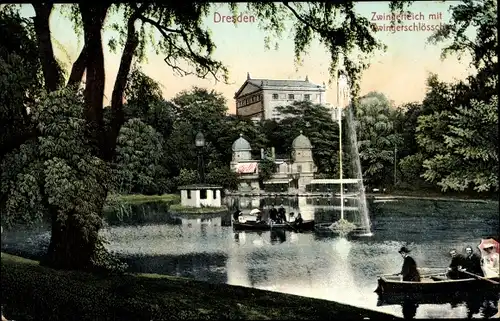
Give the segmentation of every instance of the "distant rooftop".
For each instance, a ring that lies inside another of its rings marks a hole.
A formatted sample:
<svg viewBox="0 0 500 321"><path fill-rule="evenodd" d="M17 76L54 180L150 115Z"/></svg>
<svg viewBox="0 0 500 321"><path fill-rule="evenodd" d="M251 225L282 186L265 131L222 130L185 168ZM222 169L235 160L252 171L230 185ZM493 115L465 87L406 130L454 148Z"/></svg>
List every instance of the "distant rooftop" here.
<svg viewBox="0 0 500 321"><path fill-rule="evenodd" d="M268 86L269 87L292 87L315 88L319 88L323 86L312 83L307 80L284 80L262 79L248 79L247 81L252 84L258 87Z"/></svg>
<svg viewBox="0 0 500 321"><path fill-rule="evenodd" d="M306 76L305 80L287 80L265 79L252 79L249 73L247 73L247 78L245 82L235 94L235 98L239 95L248 83L249 83L261 89L264 87L279 87L305 88L324 89L326 84L321 85L315 84L309 81L308 76Z"/></svg>

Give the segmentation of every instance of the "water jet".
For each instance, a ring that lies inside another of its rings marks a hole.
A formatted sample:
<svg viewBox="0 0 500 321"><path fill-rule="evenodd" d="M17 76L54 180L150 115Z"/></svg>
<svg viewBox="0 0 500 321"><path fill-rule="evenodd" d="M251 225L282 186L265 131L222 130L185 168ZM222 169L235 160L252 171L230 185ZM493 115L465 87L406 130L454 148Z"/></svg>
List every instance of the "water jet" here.
<svg viewBox="0 0 500 321"><path fill-rule="evenodd" d="M358 232L357 234L368 236L372 236L371 227L366 200L365 190L363 182L361 165L360 161L355 124L350 101L350 91L348 78L342 70L339 70L337 81L337 108L342 108L348 106L345 113L340 112L338 117L339 135L339 170L340 200L340 219L329 227L333 232L342 235L347 235L353 232ZM343 114L345 114L347 123L347 132L350 145L351 158L352 162L352 168L355 174L355 178L347 179L343 179L343 174L342 121ZM344 203L345 197L344 184L356 184L357 192L349 194L348 198L357 200L357 207L360 218L358 223L351 222L346 219L344 213L345 212Z"/></svg>

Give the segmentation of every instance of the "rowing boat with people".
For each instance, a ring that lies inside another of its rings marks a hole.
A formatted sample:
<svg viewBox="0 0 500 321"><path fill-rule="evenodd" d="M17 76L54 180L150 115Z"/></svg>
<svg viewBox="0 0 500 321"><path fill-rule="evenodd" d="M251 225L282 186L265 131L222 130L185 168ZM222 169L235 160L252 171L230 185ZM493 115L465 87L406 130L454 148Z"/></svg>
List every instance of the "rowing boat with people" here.
<svg viewBox="0 0 500 321"><path fill-rule="evenodd" d="M257 222L253 221L241 222L237 222L233 221L233 229L239 231L268 231L274 229L283 229L291 231L310 231L314 230L314 224L315 224L314 220L305 220L301 223L294 222L274 223L268 223L264 221Z"/></svg>
<svg viewBox="0 0 500 321"><path fill-rule="evenodd" d="M378 277L378 288L374 291L380 294L399 294L403 293L410 294L447 293L474 291L500 291L500 278L498 277L487 278L471 275L470 278L458 279L450 279L446 277L446 273L434 273L436 274L422 275L421 281L402 281L400 276L392 274L393 275L382 275Z"/></svg>

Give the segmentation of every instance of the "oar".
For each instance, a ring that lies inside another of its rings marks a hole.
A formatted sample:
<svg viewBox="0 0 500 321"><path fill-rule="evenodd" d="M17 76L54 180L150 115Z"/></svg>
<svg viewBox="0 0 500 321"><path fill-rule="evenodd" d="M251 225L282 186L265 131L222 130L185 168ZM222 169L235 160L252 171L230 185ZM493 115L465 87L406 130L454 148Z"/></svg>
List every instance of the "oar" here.
<svg viewBox="0 0 500 321"><path fill-rule="evenodd" d="M479 279L484 280L497 285L500 284L500 282L495 281L481 276L475 274L464 270L461 270L463 271L459 271L465 273Z"/></svg>
<svg viewBox="0 0 500 321"><path fill-rule="evenodd" d="M297 229L293 226L287 222L285 221L284 223L289 226L293 229L294 229L295 232L298 232L298 229Z"/></svg>

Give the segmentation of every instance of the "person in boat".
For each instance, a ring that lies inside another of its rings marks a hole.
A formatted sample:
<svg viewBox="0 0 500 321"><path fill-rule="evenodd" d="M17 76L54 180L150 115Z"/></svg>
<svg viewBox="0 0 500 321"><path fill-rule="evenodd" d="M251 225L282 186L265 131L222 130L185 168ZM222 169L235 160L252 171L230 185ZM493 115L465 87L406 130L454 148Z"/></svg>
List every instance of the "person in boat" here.
<svg viewBox="0 0 500 321"><path fill-rule="evenodd" d="M410 250L403 246L399 251L399 252L404 259L402 268L400 273L398 274L402 276L402 281L407 281L420 282L420 275L418 271L416 261L410 256L409 255Z"/></svg>
<svg viewBox="0 0 500 321"><path fill-rule="evenodd" d="M500 262L499 261L499 255L500 254L496 253L494 244L489 244L484 246L484 250L486 253L482 258L481 263L482 261L482 269L484 273L484 276L488 278L499 277Z"/></svg>
<svg viewBox="0 0 500 321"><path fill-rule="evenodd" d="M256 215L256 222L260 223L264 222L262 220L262 212L259 211Z"/></svg>
<svg viewBox="0 0 500 321"><path fill-rule="evenodd" d="M278 210L278 223L281 223L286 222L286 210L284 208L283 204L281 204Z"/></svg>
<svg viewBox="0 0 500 321"><path fill-rule="evenodd" d="M275 205L271 205L271 207L269 211L269 218L274 222L276 222L278 217L276 216L278 216L278 212L274 206Z"/></svg>
<svg viewBox="0 0 500 321"><path fill-rule="evenodd" d="M467 246L465 249L465 255L463 259L462 265L462 269L470 273L481 276L484 276L481 266L481 258L477 254L473 252L473 248L471 246ZM469 275L465 275L464 277L470 277Z"/></svg>
<svg viewBox="0 0 500 321"><path fill-rule="evenodd" d="M239 209L235 209L237 210L233 213L233 219L234 221L238 221L239 216L243 215L242 214L240 210Z"/></svg>
<svg viewBox="0 0 500 321"><path fill-rule="evenodd" d="M461 274L458 270L462 268L464 258L461 254L457 253L457 249L451 249L449 253L451 257L451 261L449 266L448 268L447 277L450 279L459 279L461 278Z"/></svg>
<svg viewBox="0 0 500 321"><path fill-rule="evenodd" d="M303 223L303 221L302 217L300 213L298 213L297 217L295 218L295 222L298 226L299 225Z"/></svg>

